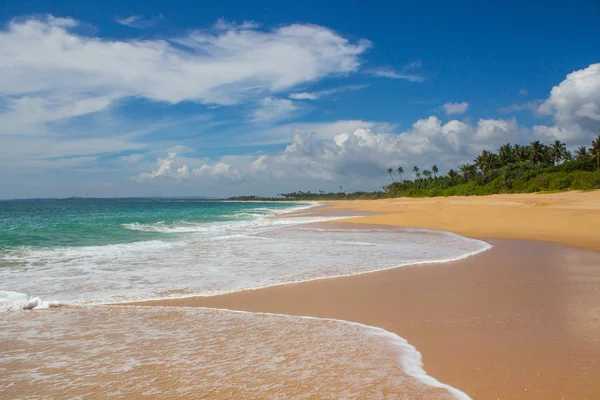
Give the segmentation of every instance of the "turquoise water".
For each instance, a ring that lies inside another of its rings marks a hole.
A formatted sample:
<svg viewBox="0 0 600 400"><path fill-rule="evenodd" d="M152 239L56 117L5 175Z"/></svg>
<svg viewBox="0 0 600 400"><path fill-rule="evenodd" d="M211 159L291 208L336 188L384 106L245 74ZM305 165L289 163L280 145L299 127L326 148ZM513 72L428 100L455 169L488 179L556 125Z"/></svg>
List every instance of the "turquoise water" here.
<svg viewBox="0 0 600 400"><path fill-rule="evenodd" d="M184 226L249 219L287 209L298 204L272 202L252 203L183 200L108 199L70 199L58 200L20 200L0 202L0 252L25 246L29 248L75 246L97 246L153 240L177 239L177 227L180 231L185 232ZM156 229L142 229L153 225Z"/></svg>
<svg viewBox="0 0 600 400"><path fill-rule="evenodd" d="M267 218L285 212L307 208L312 204L271 202L249 203L182 200L116 199L68 199L64 200L28 200L0 202L0 311L47 306L54 304L91 304L198 295L211 295L286 283L361 273L401 265L457 259L485 249L484 243L443 233L408 231L338 229L334 227L310 224L340 218L305 214Z"/></svg>

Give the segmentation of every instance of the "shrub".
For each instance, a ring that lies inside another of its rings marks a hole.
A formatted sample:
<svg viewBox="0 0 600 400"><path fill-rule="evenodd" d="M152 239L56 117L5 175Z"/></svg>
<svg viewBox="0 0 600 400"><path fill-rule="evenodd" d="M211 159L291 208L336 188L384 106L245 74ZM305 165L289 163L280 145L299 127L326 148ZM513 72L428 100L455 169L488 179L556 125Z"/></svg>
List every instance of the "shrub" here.
<svg viewBox="0 0 600 400"><path fill-rule="evenodd" d="M590 190L596 188L600 186L600 174L586 171L574 171L569 174L572 179L570 186L572 189L579 190Z"/></svg>

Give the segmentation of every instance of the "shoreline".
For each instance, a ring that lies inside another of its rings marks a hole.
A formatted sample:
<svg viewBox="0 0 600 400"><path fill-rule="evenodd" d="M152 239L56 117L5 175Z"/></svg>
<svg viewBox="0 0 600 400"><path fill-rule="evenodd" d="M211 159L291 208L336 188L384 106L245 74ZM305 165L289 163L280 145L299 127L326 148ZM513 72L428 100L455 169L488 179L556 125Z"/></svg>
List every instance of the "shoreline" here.
<svg viewBox="0 0 600 400"><path fill-rule="evenodd" d="M593 266L600 264L600 253L541 242L530 238L532 229L520 229L539 216L539 208L543 215L564 213L560 218L549 223L550 227L564 222L575 211L576 220L587 214L589 226L588 235L594 236L598 231L595 213L600 203L599 192L577 194L568 193L546 198L557 203L540 205L530 201L530 196L510 196L509 200L493 196L483 200L494 202L483 212L498 211L525 214L524 220L513 220L513 234L527 240L496 239L495 235L487 236L496 247L460 261L394 268L345 277L338 277L250 290L209 297L193 297L126 304L219 308L339 319L378 327L404 338L420 351L430 376L478 398L555 398L559 391L564 398L597 398L600 394L600 385L591 378L600 375L600 341L600 323L597 314L600 295L594 286L600 279L600 271ZM328 202L326 209L318 208L318 212L354 210L376 214L355 219L336 220L332 223L394 225L442 230L468 237L479 230L459 225L457 230L439 229L455 220L457 208L468 209L471 198L464 198L452 205L455 216L442 221L422 219L420 226L415 226L414 208L417 214L427 207L435 220L436 208L445 208L438 199L414 205L403 200ZM563 324L572 325L571 330L585 333L586 340L576 343L562 330ZM600 249L600 244L590 237L579 246L594 250ZM458 325L460 333L446 337L438 332ZM485 281L485 288L463 284L477 277ZM576 374L570 379L559 379L565 366ZM552 237L550 241L571 243L564 234ZM502 349L496 371L492 368L498 347ZM507 293L496 291L499 280L507 284ZM489 295L507 307L500 309L488 300ZM459 372L465 368L474 375L468 378ZM527 366L521 374L515 370L519 364ZM479 301L491 309L475 307ZM523 300L523 304L511 302L514 298ZM494 276L497 281L486 280L487 275ZM466 355L456 351L463 345ZM511 265L509 277L504 264ZM432 315L436 308L446 311ZM574 279L581 284L571 288ZM537 373L537 380L526 376ZM464 323L474 319L473 326ZM480 212L485 205L477 204ZM506 205L502 202L523 203Z"/></svg>
<svg viewBox="0 0 600 400"><path fill-rule="evenodd" d="M600 383L595 379L600 373L600 293L595 289L600 277L599 270L586 278L589 270L600 262L600 254L547 243L491 239L494 248L461 261L405 267L347 277L327 279L208 297L198 297L138 303L142 306L198 307L334 319L377 327L403 338L422 354L423 368L430 377L456 388L474 398L528 399L553 398L578 399L594 399L600 397ZM578 281L565 286L565 272L577 267ZM577 258L577 263L564 263L571 258Z"/></svg>
<svg viewBox="0 0 600 400"><path fill-rule="evenodd" d="M490 250L494 246L482 239L470 238L466 238L451 232L426 229L414 228L420 231L453 235L465 239L477 241L482 243L482 248L456 257L431 261L418 261L401 264L370 270L339 275L327 276L312 278L303 280L275 283L270 285L237 289L220 293L206 294L192 294L173 297L161 297L152 299L117 301L119 302L105 302L89 304L89 305L126 306L145 306L151 303L161 306L162 302L176 301L197 298L210 298L235 294L237 293L259 291L267 289L290 285L294 285L329 280L340 279L360 276L373 273L383 272L400 268L451 263L461 261L479 254ZM335 220L299 224L299 226L317 226L342 228L346 228L346 220L335 219ZM371 225L361 224L360 229L381 229L382 227L378 225ZM284 217L288 214L284 214L274 216L278 218ZM392 229L394 228L384 226L383 229ZM289 214L294 214L297 212L293 212Z"/></svg>
<svg viewBox="0 0 600 400"><path fill-rule="evenodd" d="M484 196L457 196L441 198L399 198L375 200L357 200L326 202L330 211L350 210L374 213L375 215L343 220L348 223L396 226L438 230L450 232L469 238L486 238L515 239L552 242L585 249L600 251L600 190L586 192L577 191L543 194L504 194Z"/></svg>

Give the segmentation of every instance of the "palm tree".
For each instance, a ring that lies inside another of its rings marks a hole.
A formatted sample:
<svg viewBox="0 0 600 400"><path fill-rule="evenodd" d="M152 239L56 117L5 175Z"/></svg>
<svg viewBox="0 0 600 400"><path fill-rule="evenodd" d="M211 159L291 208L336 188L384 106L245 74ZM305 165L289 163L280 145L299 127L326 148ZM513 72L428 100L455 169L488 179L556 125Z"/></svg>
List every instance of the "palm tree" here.
<svg viewBox="0 0 600 400"><path fill-rule="evenodd" d="M481 171L486 176L491 169L495 169L498 163L498 157L497 155L486 150L484 150L481 155L477 156L475 160L475 164Z"/></svg>
<svg viewBox="0 0 600 400"><path fill-rule="evenodd" d="M387 172L390 176L392 180L393 183L394 181L394 179L392 174L393 170L392 168L388 168L387 171Z"/></svg>
<svg viewBox="0 0 600 400"><path fill-rule="evenodd" d="M474 165L479 168L479 169L485 176L487 169L487 157L486 155L487 151L483 151L482 154L477 156L474 161Z"/></svg>
<svg viewBox="0 0 600 400"><path fill-rule="evenodd" d="M536 164L543 163L546 157L546 152L545 145L544 145L538 140L531 142L529 148L529 159Z"/></svg>
<svg viewBox="0 0 600 400"><path fill-rule="evenodd" d="M591 155L593 160L597 161L597 168L600 169L600 134L592 143L592 145L589 151L590 155Z"/></svg>
<svg viewBox="0 0 600 400"><path fill-rule="evenodd" d="M455 184L454 183L455 178L459 175L458 174L455 170L451 169L447 172L448 177L450 180L451 185Z"/></svg>
<svg viewBox="0 0 600 400"><path fill-rule="evenodd" d="M400 181L402 181L402 175L404 171L402 166L401 166L397 168L397 173L398 173L400 177Z"/></svg>
<svg viewBox="0 0 600 400"><path fill-rule="evenodd" d="M501 166L507 165L508 163L512 162L513 158L513 148L510 143L507 143L503 145L498 149L498 159Z"/></svg>
<svg viewBox="0 0 600 400"><path fill-rule="evenodd" d="M529 147L516 144L513 148L514 155L517 160L521 161L525 161L529 159Z"/></svg>
<svg viewBox="0 0 600 400"><path fill-rule="evenodd" d="M466 184L469 180L474 174L475 172L475 165L469 164L463 164L459 166L459 168Z"/></svg>
<svg viewBox="0 0 600 400"><path fill-rule="evenodd" d="M554 162L554 165L558 164L560 161L566 159L567 152L566 145L562 142L560 140L556 140L551 146L550 151L551 154Z"/></svg>
<svg viewBox="0 0 600 400"><path fill-rule="evenodd" d="M420 170L418 166L414 166L412 169L412 170L415 174L418 180L419 176L420 178L420 174L419 170Z"/></svg>
<svg viewBox="0 0 600 400"><path fill-rule="evenodd" d="M426 170L423 171L423 175L428 178L430 178L432 174L432 172L431 171L426 169Z"/></svg>
<svg viewBox="0 0 600 400"><path fill-rule="evenodd" d="M583 158L588 156L587 148L584 146L580 146L576 151L576 158Z"/></svg>
<svg viewBox="0 0 600 400"><path fill-rule="evenodd" d="M437 178L437 174L439 171L439 170L437 166L438 165L433 165L432 167L432 171L434 175L434 178Z"/></svg>
<svg viewBox="0 0 600 400"><path fill-rule="evenodd" d="M573 155L571 151L567 150L565 153L564 157L566 161L572 161L574 159Z"/></svg>

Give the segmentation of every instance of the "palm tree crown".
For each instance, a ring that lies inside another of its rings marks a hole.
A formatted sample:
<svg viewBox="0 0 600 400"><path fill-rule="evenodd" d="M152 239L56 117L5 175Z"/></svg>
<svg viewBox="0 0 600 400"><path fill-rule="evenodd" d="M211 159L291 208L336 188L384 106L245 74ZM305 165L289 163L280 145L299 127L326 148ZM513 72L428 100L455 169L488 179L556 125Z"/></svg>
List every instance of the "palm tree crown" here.
<svg viewBox="0 0 600 400"><path fill-rule="evenodd" d="M439 170L437 166L438 165L433 165L432 167L432 171L434 175L434 177L437 177L437 172L438 174Z"/></svg>
<svg viewBox="0 0 600 400"><path fill-rule="evenodd" d="M584 146L582 146L578 148L575 153L577 158L582 158L588 156L587 148Z"/></svg>
<svg viewBox="0 0 600 400"><path fill-rule="evenodd" d="M559 163L563 160L568 158L567 157L567 151L565 143L561 142L560 140L556 140L551 146L551 153L555 165Z"/></svg>
<svg viewBox="0 0 600 400"><path fill-rule="evenodd" d="M529 159L536 164L541 163L544 161L546 155L545 146L538 140L531 142L529 148Z"/></svg>
<svg viewBox="0 0 600 400"><path fill-rule="evenodd" d="M465 182L466 183L475 175L476 171L476 166L472 164L463 164L459 166L459 169L462 175Z"/></svg>
<svg viewBox="0 0 600 400"><path fill-rule="evenodd" d="M508 143L503 145L498 149L498 158L500 165L504 166L505 165L513 161L513 156L514 152L513 148L510 143Z"/></svg>
<svg viewBox="0 0 600 400"><path fill-rule="evenodd" d="M451 169L447 172L448 177L450 180L451 184L455 183L454 182L454 180L458 175L458 174L455 170Z"/></svg>

